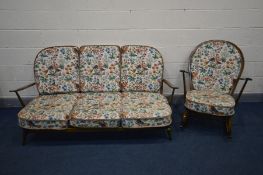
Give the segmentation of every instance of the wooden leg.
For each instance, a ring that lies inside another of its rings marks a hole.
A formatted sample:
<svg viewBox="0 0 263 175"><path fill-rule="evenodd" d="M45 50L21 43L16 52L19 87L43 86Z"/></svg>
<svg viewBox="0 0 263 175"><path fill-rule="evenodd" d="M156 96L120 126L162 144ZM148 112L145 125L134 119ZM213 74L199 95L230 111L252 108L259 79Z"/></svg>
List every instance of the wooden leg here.
<svg viewBox="0 0 263 175"><path fill-rule="evenodd" d="M22 145L24 146L26 143L26 138L28 133L26 129L22 129Z"/></svg>
<svg viewBox="0 0 263 175"><path fill-rule="evenodd" d="M172 138L172 127L171 126L167 128L166 131L168 138L171 142Z"/></svg>
<svg viewBox="0 0 263 175"><path fill-rule="evenodd" d="M186 111L182 114L181 123L181 127L186 127L188 123L189 114L188 110L184 110Z"/></svg>
<svg viewBox="0 0 263 175"><path fill-rule="evenodd" d="M229 117L226 117L225 125L226 129L226 133L229 139L230 137L231 139L232 129L232 116L227 116Z"/></svg>

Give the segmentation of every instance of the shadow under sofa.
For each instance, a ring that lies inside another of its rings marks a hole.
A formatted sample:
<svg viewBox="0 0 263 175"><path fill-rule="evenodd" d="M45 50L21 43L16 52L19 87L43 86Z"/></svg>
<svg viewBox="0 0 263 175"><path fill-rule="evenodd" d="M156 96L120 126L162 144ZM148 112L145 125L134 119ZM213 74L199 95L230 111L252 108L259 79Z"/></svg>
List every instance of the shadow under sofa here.
<svg viewBox="0 0 263 175"><path fill-rule="evenodd" d="M162 128L166 130L170 140L171 138L172 111L166 98L162 95L163 87L163 83L167 84L172 90L172 96L177 88L168 81L163 79L163 60L159 51L152 47L137 45L127 45L122 47L111 45L86 45L79 48L74 46L56 46L43 49L37 55L34 64L34 68L35 82L23 87L9 92L15 92L23 108L18 114L19 125L23 130L23 144L25 144L27 134L32 132L47 131L62 131L115 130L150 128ZM25 106L18 92L32 86L35 86L40 94Z"/></svg>

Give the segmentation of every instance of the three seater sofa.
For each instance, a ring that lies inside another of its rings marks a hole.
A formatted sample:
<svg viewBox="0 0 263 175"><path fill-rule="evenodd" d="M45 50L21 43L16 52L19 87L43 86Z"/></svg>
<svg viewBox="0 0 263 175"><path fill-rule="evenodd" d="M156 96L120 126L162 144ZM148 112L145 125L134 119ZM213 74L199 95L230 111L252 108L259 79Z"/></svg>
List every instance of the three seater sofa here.
<svg viewBox="0 0 263 175"><path fill-rule="evenodd" d="M43 130L63 130L65 131L82 129L114 129L155 128L164 128L168 134L168 138L171 139L172 110L165 96L162 95L164 82L172 89L172 99L176 87L163 78L163 72L164 66L162 57L159 51L153 47L138 45L128 45L120 47L113 45L86 45L81 47L69 46L57 46L45 48L38 53L34 62L34 72L35 82L18 89L9 92L15 92L23 108L18 114L19 125L22 129L23 133L23 144L25 143L27 133ZM40 94L26 105L24 103L18 92L34 85Z"/></svg>

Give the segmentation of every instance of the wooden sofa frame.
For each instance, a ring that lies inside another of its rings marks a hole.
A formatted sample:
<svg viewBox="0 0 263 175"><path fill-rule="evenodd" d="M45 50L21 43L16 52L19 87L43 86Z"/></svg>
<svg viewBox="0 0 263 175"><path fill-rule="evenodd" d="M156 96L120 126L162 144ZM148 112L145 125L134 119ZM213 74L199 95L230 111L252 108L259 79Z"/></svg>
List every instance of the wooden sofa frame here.
<svg viewBox="0 0 263 175"><path fill-rule="evenodd" d="M169 126L159 127L139 128L124 128L120 127L112 128L80 128L72 127L72 126L68 128L60 130L46 129L28 129L22 128L22 145L25 145L26 143L26 139L28 135L28 134L32 133L51 132L87 132L110 131L120 131L135 130L148 129L146 130L159 129L164 129L166 133L169 140L172 140L172 122ZM13 90L10 90L10 92L14 92L16 95L23 109L25 107L25 103L22 99L19 93L19 91L22 91L26 89L35 85L37 84L34 82L17 89ZM170 97L169 103L172 107L173 102L175 89L179 89L168 81L164 79L163 79L161 84L160 93L163 94L163 84L165 84L172 89L172 93Z"/></svg>

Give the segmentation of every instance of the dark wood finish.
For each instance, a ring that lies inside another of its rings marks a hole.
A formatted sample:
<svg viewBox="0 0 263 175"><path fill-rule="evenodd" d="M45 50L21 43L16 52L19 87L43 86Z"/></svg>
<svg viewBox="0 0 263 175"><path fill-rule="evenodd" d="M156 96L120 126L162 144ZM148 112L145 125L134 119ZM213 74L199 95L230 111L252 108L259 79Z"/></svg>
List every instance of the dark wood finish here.
<svg viewBox="0 0 263 175"><path fill-rule="evenodd" d="M170 88L175 89L179 89L179 88L172 84L172 83L165 79L163 79L163 83L164 83L170 87Z"/></svg>
<svg viewBox="0 0 263 175"><path fill-rule="evenodd" d="M239 101L239 100L241 97L246 86L248 81L252 81L252 79L250 78L239 78L240 80L244 80L244 83L238 95L238 96L235 101L236 102L236 106L237 104Z"/></svg>
<svg viewBox="0 0 263 175"><path fill-rule="evenodd" d="M172 127L167 127L166 132L169 140L171 141L172 139Z"/></svg>
<svg viewBox="0 0 263 175"><path fill-rule="evenodd" d="M26 85L14 90L10 90L9 92L16 92L21 91L30 87L36 84L34 81L33 83L31 83L27 85Z"/></svg>
<svg viewBox="0 0 263 175"><path fill-rule="evenodd" d="M186 127L188 123L189 113L189 112L186 108L183 114L182 113L181 126L182 128Z"/></svg>
<svg viewBox="0 0 263 175"><path fill-rule="evenodd" d="M186 72L189 76L191 74L189 72L184 70L180 70L181 74L182 72L183 80L184 94L184 100L186 97L186 93L187 93L186 89L186 85L185 74Z"/></svg>
<svg viewBox="0 0 263 175"><path fill-rule="evenodd" d="M192 58L198 48L202 45L209 42L215 42L213 41L221 42L219 41L224 42L233 45L238 51L241 57L241 68L237 79L234 81L233 86L229 94L230 95L234 97L233 95L239 80L245 80L245 81L240 91L236 100L236 106L247 84L247 82L253 80L250 78L240 78L244 68L244 57L242 52L240 48L235 44L231 42L223 40L210 40L201 43L195 47L195 48L191 53L189 57L190 62L189 65L189 69L192 61ZM222 118L226 119L225 120L225 125L226 133L229 138L231 138L232 128L232 117L234 116L217 116L209 114L202 113L190 110L185 107L185 111L182 115L181 120L181 127L183 127L187 126L188 121L190 114L191 113L195 113L200 115L211 116ZM186 95L187 91L185 76L186 73L189 74L190 87L190 91L194 89L192 81L192 79L190 71L180 70L181 73L182 71L184 90L184 100L186 99Z"/></svg>
<svg viewBox="0 0 263 175"><path fill-rule="evenodd" d="M25 104L20 95L18 92L28 88L35 85L37 83L33 82L35 83L31 83L22 87L15 90L11 90L8 92L15 92L16 95L22 107L25 107Z"/></svg>
<svg viewBox="0 0 263 175"><path fill-rule="evenodd" d="M229 139L230 137L231 139L232 129L232 116L227 116L225 120L225 123L226 133Z"/></svg>
<svg viewBox="0 0 263 175"><path fill-rule="evenodd" d="M169 102L171 106L173 106L173 102L175 89L180 89L172 84L172 83L165 79L163 79L163 83L166 83L164 84L168 85L168 87L172 88L172 93L170 98L170 102ZM163 85L161 87L161 93L163 93Z"/></svg>

